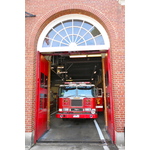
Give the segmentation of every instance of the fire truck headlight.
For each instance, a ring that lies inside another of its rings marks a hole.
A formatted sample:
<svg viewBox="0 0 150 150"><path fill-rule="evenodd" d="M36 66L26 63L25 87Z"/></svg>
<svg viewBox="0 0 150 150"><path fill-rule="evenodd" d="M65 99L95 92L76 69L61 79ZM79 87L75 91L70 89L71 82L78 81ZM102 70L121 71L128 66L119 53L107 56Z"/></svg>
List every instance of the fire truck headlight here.
<svg viewBox="0 0 150 150"><path fill-rule="evenodd" d="M97 109L92 109L91 112L93 114L95 114L96 110Z"/></svg>
<svg viewBox="0 0 150 150"><path fill-rule="evenodd" d="M59 109L59 111L62 111L62 109Z"/></svg>
<svg viewBox="0 0 150 150"><path fill-rule="evenodd" d="M85 108L85 111L91 111L91 108Z"/></svg>
<svg viewBox="0 0 150 150"><path fill-rule="evenodd" d="M63 108L62 111L69 111L69 108Z"/></svg>

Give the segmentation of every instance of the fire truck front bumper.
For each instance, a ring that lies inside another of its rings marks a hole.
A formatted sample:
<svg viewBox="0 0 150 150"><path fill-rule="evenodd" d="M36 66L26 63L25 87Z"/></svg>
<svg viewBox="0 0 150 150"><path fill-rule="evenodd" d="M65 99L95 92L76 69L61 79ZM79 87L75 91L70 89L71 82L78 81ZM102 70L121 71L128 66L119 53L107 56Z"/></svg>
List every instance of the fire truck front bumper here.
<svg viewBox="0 0 150 150"><path fill-rule="evenodd" d="M56 118L92 118L90 119L94 118L98 118L98 114L97 113L93 114L89 113L90 114L79 114L75 113L77 114L62 113L57 113L56 116Z"/></svg>

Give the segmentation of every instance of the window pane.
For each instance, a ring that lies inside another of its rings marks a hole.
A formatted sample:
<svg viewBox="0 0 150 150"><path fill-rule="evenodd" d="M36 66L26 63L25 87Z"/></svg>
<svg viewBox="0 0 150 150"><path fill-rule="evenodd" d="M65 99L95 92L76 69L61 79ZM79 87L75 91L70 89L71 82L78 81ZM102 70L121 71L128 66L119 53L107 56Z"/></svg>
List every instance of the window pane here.
<svg viewBox="0 0 150 150"><path fill-rule="evenodd" d="M73 35L73 41L74 43L77 37L76 35Z"/></svg>
<svg viewBox="0 0 150 150"><path fill-rule="evenodd" d="M81 29L80 34L80 36L83 36L87 31L83 29Z"/></svg>
<svg viewBox="0 0 150 150"><path fill-rule="evenodd" d="M78 42L79 38L81 41L81 37L79 35L76 40L76 42L80 43Z"/></svg>
<svg viewBox="0 0 150 150"><path fill-rule="evenodd" d="M72 34L72 27L68 28L66 28L66 30L68 34Z"/></svg>
<svg viewBox="0 0 150 150"><path fill-rule="evenodd" d="M45 87L45 78L44 80L45 76L44 73L41 73L41 74L40 87L43 88Z"/></svg>
<svg viewBox="0 0 150 150"><path fill-rule="evenodd" d="M92 39L91 33L90 35L89 33L85 35L84 38L86 40L90 39L91 37Z"/></svg>
<svg viewBox="0 0 150 150"><path fill-rule="evenodd" d="M61 41L62 37L59 36L61 35L56 35L55 40L60 41Z"/></svg>
<svg viewBox="0 0 150 150"><path fill-rule="evenodd" d="M50 45L50 39L48 34L47 34L43 42L42 48L43 47L49 47Z"/></svg>
<svg viewBox="0 0 150 150"><path fill-rule="evenodd" d="M73 26L79 26L80 27L81 26L83 21L79 20L73 20Z"/></svg>
<svg viewBox="0 0 150 150"><path fill-rule="evenodd" d="M47 94L40 94L40 110L47 108Z"/></svg>
<svg viewBox="0 0 150 150"><path fill-rule="evenodd" d="M76 44L79 44L83 42L84 42L83 38L78 37L80 38L80 40L76 42L79 42Z"/></svg>
<svg viewBox="0 0 150 150"><path fill-rule="evenodd" d="M52 47L59 47L60 42L53 41L52 43Z"/></svg>
<svg viewBox="0 0 150 150"><path fill-rule="evenodd" d="M41 73L41 78L40 87L43 88L47 89L47 84L48 80L47 82L48 78L44 73Z"/></svg>
<svg viewBox="0 0 150 150"><path fill-rule="evenodd" d="M67 36L66 35L66 33L63 29L61 32L58 33L63 37Z"/></svg>
<svg viewBox="0 0 150 150"><path fill-rule="evenodd" d="M74 27L74 32L73 30L74 34L78 34L80 28Z"/></svg>
<svg viewBox="0 0 150 150"><path fill-rule="evenodd" d="M79 46L85 46L87 44L84 42L78 45Z"/></svg>
<svg viewBox="0 0 150 150"><path fill-rule="evenodd" d="M51 31L47 34L48 36L48 37L52 39L56 33L54 30L49 30Z"/></svg>
<svg viewBox="0 0 150 150"><path fill-rule="evenodd" d="M87 45L95 45L93 38L92 40L87 41Z"/></svg>
<svg viewBox="0 0 150 150"><path fill-rule="evenodd" d="M48 39L44 39L42 47L49 47L50 45L50 40Z"/></svg>
<svg viewBox="0 0 150 150"><path fill-rule="evenodd" d="M73 40L72 35L69 36L71 43Z"/></svg>
<svg viewBox="0 0 150 150"><path fill-rule="evenodd" d="M66 40L62 40L62 44L63 43L68 45L68 42Z"/></svg>
<svg viewBox="0 0 150 150"><path fill-rule="evenodd" d="M100 33L96 27L94 27L91 31L91 33L94 37L100 34Z"/></svg>
<svg viewBox="0 0 150 150"><path fill-rule="evenodd" d="M62 43L61 44L60 46L69 46Z"/></svg>
<svg viewBox="0 0 150 150"><path fill-rule="evenodd" d="M88 30L91 29L92 25L86 22L85 22L82 27Z"/></svg>
<svg viewBox="0 0 150 150"><path fill-rule="evenodd" d="M65 27L73 26L72 25L72 20L67 20L69 21L64 21L63 23Z"/></svg>
<svg viewBox="0 0 150 150"><path fill-rule="evenodd" d="M59 23L59 24L54 27L54 28L57 32L61 30L63 27L61 23Z"/></svg>
<svg viewBox="0 0 150 150"><path fill-rule="evenodd" d="M101 35L95 38L96 42L96 45L104 45L104 40L102 36Z"/></svg>
<svg viewBox="0 0 150 150"><path fill-rule="evenodd" d="M67 42L70 43L69 40L68 36L64 38L66 39L65 40L69 41Z"/></svg>

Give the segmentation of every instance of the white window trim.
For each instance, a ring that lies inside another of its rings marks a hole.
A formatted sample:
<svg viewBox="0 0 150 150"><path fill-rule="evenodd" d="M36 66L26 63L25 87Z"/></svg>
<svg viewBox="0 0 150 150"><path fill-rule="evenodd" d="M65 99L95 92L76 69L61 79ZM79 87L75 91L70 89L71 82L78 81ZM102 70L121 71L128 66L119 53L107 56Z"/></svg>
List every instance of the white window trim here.
<svg viewBox="0 0 150 150"><path fill-rule="evenodd" d="M58 18L49 23L44 29L41 34L38 40L37 49L37 51L44 52L55 52L72 51L81 51L98 50L108 50L110 47L110 43L109 38L107 33L103 27L99 22L92 18L88 16L79 14L68 14L70 15L65 15ZM77 19L86 21L92 24L99 30L103 37L105 45L96 45L82 46L66 47L42 47L43 41L45 37L50 30L52 28L59 23L63 21L66 21L71 19Z"/></svg>

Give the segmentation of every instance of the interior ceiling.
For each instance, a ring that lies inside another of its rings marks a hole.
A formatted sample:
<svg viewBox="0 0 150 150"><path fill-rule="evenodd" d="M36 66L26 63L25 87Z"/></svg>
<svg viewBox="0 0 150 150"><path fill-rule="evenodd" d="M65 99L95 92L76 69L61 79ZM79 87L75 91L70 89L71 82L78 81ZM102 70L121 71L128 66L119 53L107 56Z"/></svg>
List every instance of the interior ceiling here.
<svg viewBox="0 0 150 150"><path fill-rule="evenodd" d="M101 72L102 70L101 57L94 57L76 58L70 58L69 55L63 54L59 55L53 55L51 58L51 83L52 81L51 85L53 86L57 84L61 84L66 81L77 82L89 82L94 83L94 81ZM65 67L59 70L62 72L64 72L59 74L58 71L58 66L63 66ZM96 71L96 73L93 72Z"/></svg>

